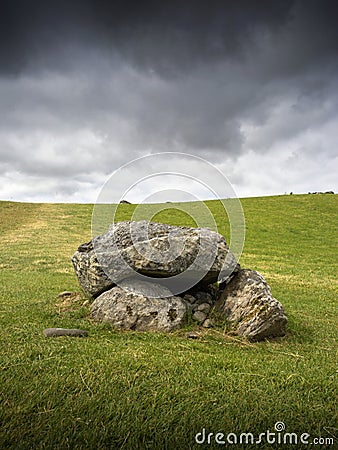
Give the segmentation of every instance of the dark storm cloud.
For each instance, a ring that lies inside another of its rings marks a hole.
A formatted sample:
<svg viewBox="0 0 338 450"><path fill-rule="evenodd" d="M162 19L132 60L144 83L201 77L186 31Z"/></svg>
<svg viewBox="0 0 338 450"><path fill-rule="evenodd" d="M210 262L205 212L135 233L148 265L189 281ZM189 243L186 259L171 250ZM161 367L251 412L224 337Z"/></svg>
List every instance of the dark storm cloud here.
<svg viewBox="0 0 338 450"><path fill-rule="evenodd" d="M96 0L47 2L43 1L6 0L1 4L0 17L0 46L1 72L16 75L29 66L48 64L56 67L64 62L58 58L66 46L81 45L98 47L107 52L118 51L131 62L145 68L150 67L168 74L190 69L197 64L214 61L238 54L252 37L252 34L258 30L268 33L281 27L289 20L294 6L292 1L274 1L262 0L258 2L248 1L174 2L139 2ZM56 58L50 57L50 51L56 51Z"/></svg>
<svg viewBox="0 0 338 450"><path fill-rule="evenodd" d="M83 0L50 2L42 1L6 0L1 3L0 20L0 46L1 72L14 75L28 68L45 65L56 68L64 63L63 58L66 52L74 46L94 47L108 53L118 52L131 63L144 68L151 68L166 76L194 69L200 64L210 63L227 58L240 58L247 49L255 50L251 46L257 33L266 38L279 33L291 26L291 34L285 37L287 47L291 46L287 65L283 59L274 62L274 70L278 72L303 66L314 58L325 58L338 50L338 2L328 0L318 1L311 0L305 1L281 0L277 1L263 0L256 2L250 0L242 1L140 2L97 0Z"/></svg>

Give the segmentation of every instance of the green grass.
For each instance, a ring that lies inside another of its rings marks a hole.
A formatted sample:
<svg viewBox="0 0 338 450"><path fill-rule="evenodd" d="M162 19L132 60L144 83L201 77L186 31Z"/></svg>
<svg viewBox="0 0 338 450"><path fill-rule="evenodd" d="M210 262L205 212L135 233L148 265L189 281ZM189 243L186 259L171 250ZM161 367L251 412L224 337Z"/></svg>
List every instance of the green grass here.
<svg viewBox="0 0 338 450"><path fill-rule="evenodd" d="M202 331L200 340L192 341L185 337L186 329L169 335L156 333L118 332L106 326L92 323L88 318L89 306L83 304L85 298L73 304L60 304L57 294L63 290L80 291L69 259L78 245L91 239L91 205L0 203L0 302L0 449L170 449L215 448L220 446L195 444L194 435L204 427L210 432L236 433L251 432L257 435L267 430L274 431L274 422L285 421L287 431L326 437L338 436L337 397L337 212L338 200L336 195L293 195L242 200L246 223L246 242L240 265L258 270L265 276L275 297L281 301L289 318L288 335L278 342L251 343L225 335L222 329ZM89 337L48 339L43 336L42 329L53 326L83 328L89 331ZM179 205L167 203L165 212L155 214L154 220L180 225L195 225L194 220L185 213L174 211ZM216 218L221 233L228 237L229 227L223 217L220 202L205 202ZM121 205L116 213L119 220L130 219L135 205ZM279 448L266 443L251 448ZM329 448L338 448L338 440Z"/></svg>

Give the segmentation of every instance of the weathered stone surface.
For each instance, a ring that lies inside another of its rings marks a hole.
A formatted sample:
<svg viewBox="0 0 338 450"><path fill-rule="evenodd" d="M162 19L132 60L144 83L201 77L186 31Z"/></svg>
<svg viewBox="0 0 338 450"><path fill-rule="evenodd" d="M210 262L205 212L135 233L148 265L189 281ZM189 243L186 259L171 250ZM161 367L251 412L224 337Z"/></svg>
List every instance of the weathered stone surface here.
<svg viewBox="0 0 338 450"><path fill-rule="evenodd" d="M170 277L176 276L175 286L182 286L183 293L186 283L207 285L226 278L239 267L223 236L208 229L200 228L176 227L158 223L144 221L136 222L127 221L113 224L105 234L96 237L88 243L81 245L72 257L72 261L81 286L87 294L95 297L127 278L135 276L135 272L150 277L162 278L161 285L168 277L167 283L170 287Z"/></svg>
<svg viewBox="0 0 338 450"><path fill-rule="evenodd" d="M146 297L153 298L161 298L172 297L173 295L172 293L167 287L160 284L147 281L140 280L135 278L129 278L131 279L126 279L122 281L119 285L123 289L133 293L142 295Z"/></svg>
<svg viewBox="0 0 338 450"><path fill-rule="evenodd" d="M215 310L224 315L232 324L232 330L238 334L244 336L253 341L264 340L262 339L284 336L286 331L287 318L281 304L272 295L270 289L263 276L255 271L247 269L241 269L226 286L220 297L215 304Z"/></svg>
<svg viewBox="0 0 338 450"><path fill-rule="evenodd" d="M43 331L43 332L46 337L58 337L62 336L79 337L86 337L88 334L88 332L84 330L79 329L75 329L55 328L48 328Z"/></svg>
<svg viewBox="0 0 338 450"><path fill-rule="evenodd" d="M94 297L107 290L113 286L114 284L110 278L105 273L99 263L93 248L92 241L80 245L72 258L72 262L80 285L87 295Z"/></svg>
<svg viewBox="0 0 338 450"><path fill-rule="evenodd" d="M91 317L95 320L101 322L108 322L113 326L118 328L145 331L162 331L169 332L183 325L185 322L187 314L187 305L180 297L172 296L167 288L155 283L139 282L141 281L129 279L123 281L120 286L116 286L105 292L95 299L92 305L91 312Z"/></svg>

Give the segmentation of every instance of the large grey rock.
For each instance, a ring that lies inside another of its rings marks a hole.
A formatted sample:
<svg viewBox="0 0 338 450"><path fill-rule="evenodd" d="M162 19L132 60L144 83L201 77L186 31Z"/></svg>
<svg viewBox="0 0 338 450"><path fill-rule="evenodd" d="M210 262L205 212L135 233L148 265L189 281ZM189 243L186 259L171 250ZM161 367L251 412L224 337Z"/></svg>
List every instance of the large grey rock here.
<svg viewBox="0 0 338 450"><path fill-rule="evenodd" d="M160 331L169 332L183 325L185 322L187 314L187 304L179 297L173 296L167 288L155 283L140 282L139 280L128 279L123 281L120 286L116 286L105 292L95 299L92 305L91 312L91 317L98 322L107 322L116 328L144 331Z"/></svg>
<svg viewBox="0 0 338 450"><path fill-rule="evenodd" d="M105 234L96 237L88 243L81 245L72 257L72 262L80 284L86 293L94 297L109 289L127 278L133 277L138 274L148 277L161 278L161 284L166 284L174 294L180 293L197 284L206 285L229 277L234 270L238 270L239 266L234 256L231 252L223 236L208 229L202 228L177 227L158 223L143 221L137 222L127 221L113 224Z"/></svg>
<svg viewBox="0 0 338 450"><path fill-rule="evenodd" d="M232 324L232 330L238 334L244 336L253 341L264 340L262 339L284 336L286 331L287 318L281 303L272 296L270 288L262 275L255 271L247 269L241 269L231 280L226 286L219 299L216 301L214 310L219 313L223 314Z"/></svg>

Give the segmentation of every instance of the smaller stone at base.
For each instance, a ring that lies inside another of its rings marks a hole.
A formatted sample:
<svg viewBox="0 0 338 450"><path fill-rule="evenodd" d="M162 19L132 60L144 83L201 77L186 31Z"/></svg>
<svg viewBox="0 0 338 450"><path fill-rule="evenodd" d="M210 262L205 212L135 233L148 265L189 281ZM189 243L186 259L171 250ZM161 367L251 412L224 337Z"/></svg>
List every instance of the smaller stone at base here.
<svg viewBox="0 0 338 450"><path fill-rule="evenodd" d="M211 328L213 327L213 323L211 319L207 318L203 323L203 325L201 325L205 328Z"/></svg>
<svg viewBox="0 0 338 450"><path fill-rule="evenodd" d="M193 315L192 318L199 323L200 323L204 322L207 317L207 316L204 312L200 311L196 311Z"/></svg>
<svg viewBox="0 0 338 450"><path fill-rule="evenodd" d="M55 328L48 328L43 331L43 332L46 337L56 337L63 336L80 337L84 337L88 336L88 332L84 330L76 329Z"/></svg>
<svg viewBox="0 0 338 450"><path fill-rule="evenodd" d="M183 299L191 304L195 303L196 299L195 297L189 294L185 294L183 298Z"/></svg>
<svg viewBox="0 0 338 450"><path fill-rule="evenodd" d="M201 311L205 313L206 314L208 314L210 312L211 306L209 303L201 303L203 304L199 304L196 309L197 311Z"/></svg>

